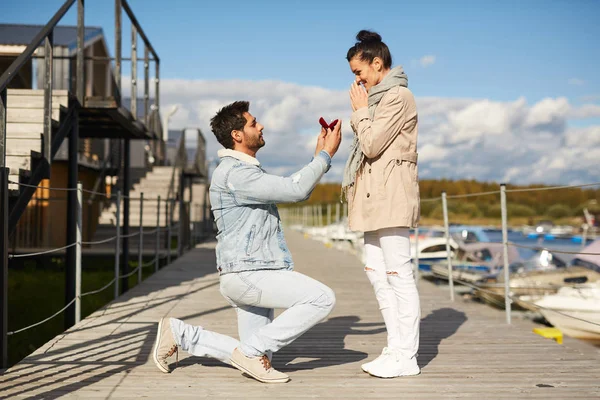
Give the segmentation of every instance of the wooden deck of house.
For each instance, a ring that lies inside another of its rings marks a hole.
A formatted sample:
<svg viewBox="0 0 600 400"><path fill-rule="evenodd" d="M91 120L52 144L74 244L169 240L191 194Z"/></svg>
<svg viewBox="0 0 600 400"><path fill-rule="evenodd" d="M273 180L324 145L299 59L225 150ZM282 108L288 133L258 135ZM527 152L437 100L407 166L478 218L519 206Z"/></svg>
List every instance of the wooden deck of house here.
<svg viewBox="0 0 600 400"><path fill-rule="evenodd" d="M480 304L468 303L459 298L450 303L447 290L425 281L419 283L422 304L421 343L419 362L423 372L420 376L385 380L372 377L360 371L360 364L380 353L385 341L385 331L375 298L358 259L352 255L303 238L301 234L288 230L287 236L298 270L324 282L336 291L337 305L329 318L274 356L274 366L293 378L288 384L266 385L245 377L235 369L216 361L180 354L179 367L169 374L159 372L150 357L159 318L171 315L222 333L237 336L235 313L219 293L214 254L214 242L201 245L166 267L120 298L55 338L0 376L0 398L191 398L240 399L327 398L335 399L396 398L489 398L600 399L600 357L598 352L584 346L561 345L532 333L533 324L516 320L508 327L503 313Z"/></svg>

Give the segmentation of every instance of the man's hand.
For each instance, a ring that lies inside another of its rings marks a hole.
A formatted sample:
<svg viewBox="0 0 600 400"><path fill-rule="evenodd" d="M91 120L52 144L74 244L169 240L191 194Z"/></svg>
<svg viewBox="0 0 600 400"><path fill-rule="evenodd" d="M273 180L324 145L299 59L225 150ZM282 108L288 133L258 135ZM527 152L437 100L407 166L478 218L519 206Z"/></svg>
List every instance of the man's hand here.
<svg viewBox="0 0 600 400"><path fill-rule="evenodd" d="M327 134L327 130L323 128L321 128L321 131L319 135L317 140L317 144L314 156L316 157L319 152L324 149L325 143L325 138Z"/></svg>
<svg viewBox="0 0 600 400"><path fill-rule="evenodd" d="M327 151L332 158L339 148L341 141L342 137L341 132L341 127L342 123L340 119L332 130L328 129L326 134L324 138L324 145L323 150Z"/></svg>
<svg viewBox="0 0 600 400"><path fill-rule="evenodd" d="M364 87L360 85L355 81L352 84L349 92L350 96L351 103L353 111L355 111L361 108L368 106L368 95Z"/></svg>

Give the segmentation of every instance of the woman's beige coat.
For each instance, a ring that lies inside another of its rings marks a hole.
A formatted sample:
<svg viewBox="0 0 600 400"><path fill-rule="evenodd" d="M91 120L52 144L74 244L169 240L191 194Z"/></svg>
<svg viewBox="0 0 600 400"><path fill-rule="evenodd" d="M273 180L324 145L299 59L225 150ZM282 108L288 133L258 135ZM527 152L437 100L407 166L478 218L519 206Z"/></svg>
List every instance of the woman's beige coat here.
<svg viewBox="0 0 600 400"><path fill-rule="evenodd" d="M388 90L376 107L373 121L371 121L367 107L360 108L353 113L351 119L352 128L359 138L361 148L365 158L357 173L355 184L348 190L349 213L349 228L354 231L371 231L389 227L414 227L418 224L420 213L420 199L418 181L417 154L418 119L415 100L411 91L405 87L397 86Z"/></svg>

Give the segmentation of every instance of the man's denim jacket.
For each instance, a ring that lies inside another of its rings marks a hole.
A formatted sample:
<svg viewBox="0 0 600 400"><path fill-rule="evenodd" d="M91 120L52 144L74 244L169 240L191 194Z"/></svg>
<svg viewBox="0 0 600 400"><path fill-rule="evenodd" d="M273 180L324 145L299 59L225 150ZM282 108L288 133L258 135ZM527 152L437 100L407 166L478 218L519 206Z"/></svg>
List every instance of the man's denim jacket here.
<svg viewBox="0 0 600 400"><path fill-rule="evenodd" d="M261 167L257 159L244 153L228 149L223 149L218 152L221 161L213 173L210 188L210 201L218 231L216 253L218 271L222 274L252 270L277 269L294 269L291 255L284 238L283 229L276 203L289 203L302 201L307 199L322 176L330 168L331 158L327 152L322 151L306 166L288 178L267 174Z"/></svg>

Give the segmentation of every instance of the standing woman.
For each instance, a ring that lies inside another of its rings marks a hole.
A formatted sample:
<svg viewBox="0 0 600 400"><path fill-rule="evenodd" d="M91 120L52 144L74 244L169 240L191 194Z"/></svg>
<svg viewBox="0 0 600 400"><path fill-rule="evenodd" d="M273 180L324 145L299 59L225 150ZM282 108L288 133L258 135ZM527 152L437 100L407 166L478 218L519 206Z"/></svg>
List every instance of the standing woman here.
<svg viewBox="0 0 600 400"><path fill-rule="evenodd" d="M381 378L415 375L421 373L416 359L419 344L420 302L411 262L409 228L417 226L420 211L417 163L417 137L418 129L416 103L413 95L407 87L407 77L401 66L392 68L392 59L389 49L378 33L362 30L357 35L357 43L348 50L347 57L350 68L356 77L350 89L350 96L353 112L350 123L355 134L350 156L345 168L342 186L349 203L349 224L351 231L364 231L365 271L373 287L387 330L387 345L376 359L361 366L364 371Z"/></svg>

